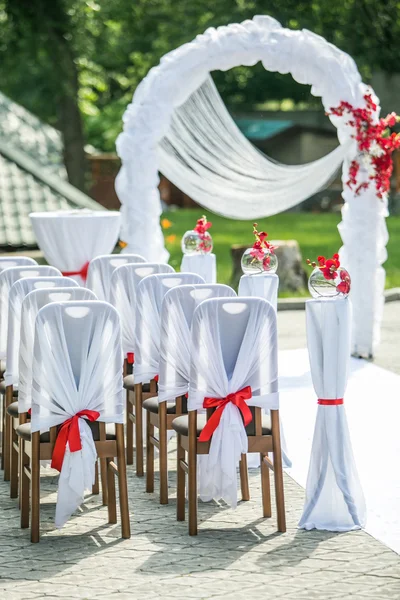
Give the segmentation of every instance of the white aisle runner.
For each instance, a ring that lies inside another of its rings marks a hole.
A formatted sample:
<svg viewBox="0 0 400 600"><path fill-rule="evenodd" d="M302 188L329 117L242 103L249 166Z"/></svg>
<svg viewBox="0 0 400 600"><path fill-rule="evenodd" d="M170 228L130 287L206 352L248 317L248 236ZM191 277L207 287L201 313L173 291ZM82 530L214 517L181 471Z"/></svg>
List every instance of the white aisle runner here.
<svg viewBox="0 0 400 600"><path fill-rule="evenodd" d="M367 520L366 531L395 551L400 555L400 376L362 360L351 359L349 381L344 400L356 463L367 504ZM280 388L280 410L285 432L289 455L293 463L291 468L285 471L304 488L306 482L317 407L317 399L312 386L307 349L282 351L279 354Z"/></svg>

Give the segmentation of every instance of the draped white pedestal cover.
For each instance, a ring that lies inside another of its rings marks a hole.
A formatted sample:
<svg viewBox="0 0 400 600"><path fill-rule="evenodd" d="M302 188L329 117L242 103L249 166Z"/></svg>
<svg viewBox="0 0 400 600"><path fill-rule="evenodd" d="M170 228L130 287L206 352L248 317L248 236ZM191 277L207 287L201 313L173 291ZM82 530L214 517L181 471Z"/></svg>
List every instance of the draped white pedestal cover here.
<svg viewBox="0 0 400 600"><path fill-rule="evenodd" d="M174 269L169 265L162 263L148 263L144 264L128 264L116 268L112 274L111 281L110 302L117 310L120 316L122 332L122 342L123 350L125 357L129 353L134 353L135 341L136 303L137 287L142 279L150 275L161 273L173 273Z"/></svg>
<svg viewBox="0 0 400 600"><path fill-rule="evenodd" d="M195 273L201 276L206 283L217 283L216 260L216 255L211 253L209 254L184 254L181 263L181 272L186 272Z"/></svg>
<svg viewBox="0 0 400 600"><path fill-rule="evenodd" d="M238 392L247 386L251 386L252 398L246 401L248 405L269 409L279 409L276 313L271 304L263 299L255 298L219 298L203 301L195 311L192 324L190 381L188 404L189 410L203 410L204 397L225 398L230 394ZM240 411L234 404L228 403L223 410L220 422L212 437L209 454L204 456L203 471L199 480L199 493L203 500L222 499L235 508L237 504L237 467L242 454L248 452L248 440Z"/></svg>
<svg viewBox="0 0 400 600"><path fill-rule="evenodd" d="M112 275L116 268L131 263L142 263L146 260L141 256L137 254L111 254L109 255L99 256L95 258L90 262L86 284L86 287L92 290L96 295L99 300L110 302L110 288Z"/></svg>
<svg viewBox="0 0 400 600"><path fill-rule="evenodd" d="M120 213L109 211L93 211L84 209L84 210L59 211L40 213L30 213L30 218L37 242L48 263L57 267L62 273L79 271L96 256L108 254L113 250L119 237L120 225ZM80 284L85 283L81 276L73 276Z"/></svg>
<svg viewBox="0 0 400 600"><path fill-rule="evenodd" d="M91 290L81 287L75 282L73 282L73 287L68 287L70 279L63 278L67 287L62 286L53 288L33 290L26 295L22 302L19 353L18 380L18 409L20 413L26 413L31 407L32 381L32 372L33 354L35 322L38 311L44 306L53 302L60 302L82 300L97 300L96 296Z"/></svg>
<svg viewBox="0 0 400 600"><path fill-rule="evenodd" d="M262 297L271 303L275 310L277 310L279 279L278 275L271 273L261 273L263 274L249 275L246 274L241 276L239 283L238 296Z"/></svg>
<svg viewBox="0 0 400 600"><path fill-rule="evenodd" d="M32 394L32 432L48 430L52 426L60 425L84 409L100 412L99 422L123 423L123 389L122 375L123 361L119 317L115 309L109 304L95 301L76 301L48 304L38 312L35 329ZM82 446L82 450L71 453L67 444L58 485L58 494L55 521L56 527L61 527L83 501L85 489L91 489L95 479L96 450L91 430L83 417L78 419Z"/></svg>
<svg viewBox="0 0 400 600"><path fill-rule="evenodd" d="M61 276L60 271L54 267L39 265L29 265L25 266L20 266L8 268L0 273L0 359L6 359L8 326L9 294L10 290L14 283L20 279L37 277L42 276Z"/></svg>
<svg viewBox="0 0 400 600"><path fill-rule="evenodd" d="M7 347L6 354L7 358L6 365L6 370L4 374L5 386L14 385L18 384L18 363L20 343L21 314L22 304L25 297L33 290L54 288L59 287L73 287L78 285L73 279L60 276L49 276L45 277L25 278L15 282L11 288L9 294L8 328L7 339Z"/></svg>
<svg viewBox="0 0 400 600"><path fill-rule="evenodd" d="M302 517L299 523L299 528L337 531L346 531L363 527L365 523L366 513L364 498L358 476L353 454L344 405L319 405L317 414L306 489L306 499ZM350 301L346 299L311 300L306 303L307 335L311 372L314 388L319 399L343 399L345 392L349 368L352 318Z"/></svg>
<svg viewBox="0 0 400 600"><path fill-rule="evenodd" d="M199 275L188 273L172 273L170 274L163 274L151 275L145 278L139 283L137 291L137 303L134 352L135 356L135 383L146 383L159 374L160 344L161 318L161 309L165 294L174 287L186 284L199 284L205 282Z"/></svg>
<svg viewBox="0 0 400 600"><path fill-rule="evenodd" d="M184 395L188 392L190 372L191 326L194 312L198 305L207 299L221 297L235 297L236 295L233 289L226 285L218 284L195 284L179 286L170 290L166 294L162 305L161 318L160 353L158 391L158 402L169 401L174 401L176 397Z"/></svg>

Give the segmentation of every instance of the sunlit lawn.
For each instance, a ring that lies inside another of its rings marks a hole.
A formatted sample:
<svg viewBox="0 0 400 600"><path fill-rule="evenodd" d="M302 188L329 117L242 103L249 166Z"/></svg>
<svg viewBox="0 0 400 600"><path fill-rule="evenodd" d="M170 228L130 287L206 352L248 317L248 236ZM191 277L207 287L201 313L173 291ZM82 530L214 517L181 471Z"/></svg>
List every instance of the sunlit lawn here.
<svg viewBox="0 0 400 600"><path fill-rule="evenodd" d="M212 221L214 227L210 230L214 243L214 252L217 258L218 281L222 283L230 283L232 265L230 249L233 244L252 244L252 221L238 221L221 217L200 209L179 209L165 213L164 217L172 223L171 227L164 229L167 248L171 254L170 264L178 270L181 262L182 255L180 245L181 237L185 231L193 228L198 217L205 213L208 219ZM297 240L300 246L305 266L308 270L305 262L306 258L315 259L318 254L330 255L337 251L341 245L341 241L337 226L341 219L340 214L332 213L295 213L291 212L277 215L259 220L259 230L266 230L269 234L269 239ZM384 266L387 274L386 283L386 288L400 287L400 217L391 217L387 218L387 223L390 239L387 247L388 251L388 259Z"/></svg>

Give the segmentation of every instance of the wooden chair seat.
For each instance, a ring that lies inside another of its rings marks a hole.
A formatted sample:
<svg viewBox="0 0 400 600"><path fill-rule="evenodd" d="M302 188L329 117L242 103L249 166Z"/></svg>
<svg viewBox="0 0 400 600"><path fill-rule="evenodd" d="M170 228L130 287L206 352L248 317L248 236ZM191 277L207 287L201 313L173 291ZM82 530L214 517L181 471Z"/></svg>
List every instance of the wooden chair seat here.
<svg viewBox="0 0 400 600"><path fill-rule="evenodd" d="M125 376L123 380L123 387L129 391L135 391L134 375L130 373L130 375ZM142 389L143 393L149 393L150 391L150 383L146 383L142 385Z"/></svg>
<svg viewBox="0 0 400 600"><path fill-rule="evenodd" d="M7 408L7 413L13 418L18 418L19 414L18 409L18 401L14 401L16 402L12 402Z"/></svg>
<svg viewBox="0 0 400 600"><path fill-rule="evenodd" d="M4 380L0 382L0 394L5 394L6 390L5 380L4 382ZM19 386L15 385L13 387L13 397L18 397L18 387Z"/></svg>
<svg viewBox="0 0 400 600"><path fill-rule="evenodd" d="M158 397L154 397L148 399L143 402L143 407L144 409L149 411L154 414L158 414L159 412L159 404ZM167 402L167 414L176 414L176 403L174 402Z"/></svg>
<svg viewBox="0 0 400 600"><path fill-rule="evenodd" d="M0 378L3 378L6 368L6 364L5 361L1 360L0 363Z"/></svg>
<svg viewBox="0 0 400 600"><path fill-rule="evenodd" d="M172 427L179 435L184 436L188 436L189 426L189 415L182 415L173 420ZM263 415L262 420L262 435L264 436L271 435L272 431L271 426L271 418L267 415ZM206 415L198 414L197 417L197 426L196 433L197 437L199 437L206 423ZM249 428L252 424L250 422Z"/></svg>
<svg viewBox="0 0 400 600"><path fill-rule="evenodd" d="M17 435L21 437L25 441L31 441L31 423L25 423L20 425L16 429ZM94 422L86 421L92 431L94 441L100 441L100 430L98 422ZM106 424L106 440L116 440L115 429L115 424ZM50 432L43 432L40 437L40 441L46 443L50 442Z"/></svg>

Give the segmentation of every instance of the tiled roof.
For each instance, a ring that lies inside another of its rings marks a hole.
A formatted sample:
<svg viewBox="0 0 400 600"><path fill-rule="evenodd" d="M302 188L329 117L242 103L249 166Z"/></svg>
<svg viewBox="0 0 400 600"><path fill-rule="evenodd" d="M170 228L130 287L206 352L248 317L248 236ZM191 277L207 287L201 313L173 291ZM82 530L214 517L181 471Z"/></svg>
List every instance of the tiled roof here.
<svg viewBox="0 0 400 600"><path fill-rule="evenodd" d="M37 246L28 216L30 212L77 208L103 209L100 205L67 182L64 166L62 162L62 145L60 135L56 130L42 123L22 107L0 94L0 248L10 250L14 248L28 247L33 248Z"/></svg>

